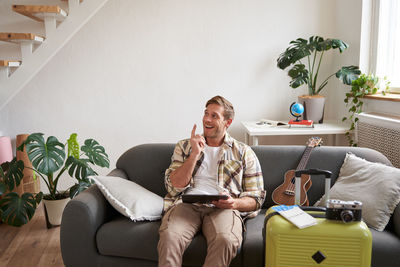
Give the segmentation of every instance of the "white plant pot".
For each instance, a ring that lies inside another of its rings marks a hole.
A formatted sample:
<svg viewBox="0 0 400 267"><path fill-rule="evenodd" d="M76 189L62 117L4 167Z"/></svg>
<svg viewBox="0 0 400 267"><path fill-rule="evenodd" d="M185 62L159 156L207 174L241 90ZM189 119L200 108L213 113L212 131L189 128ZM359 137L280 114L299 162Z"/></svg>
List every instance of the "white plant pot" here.
<svg viewBox="0 0 400 267"><path fill-rule="evenodd" d="M50 229L49 225L56 226L61 225L62 214L65 207L70 199L71 198L64 198L66 199L54 200L47 200L43 199L43 200L47 214L48 224L47 224Z"/></svg>
<svg viewBox="0 0 400 267"><path fill-rule="evenodd" d="M302 116L302 119L308 120L312 120L315 124L322 123L323 123L324 114L325 98L324 96L318 95L309 96L309 95L298 96L298 102L302 104L304 107L304 112Z"/></svg>

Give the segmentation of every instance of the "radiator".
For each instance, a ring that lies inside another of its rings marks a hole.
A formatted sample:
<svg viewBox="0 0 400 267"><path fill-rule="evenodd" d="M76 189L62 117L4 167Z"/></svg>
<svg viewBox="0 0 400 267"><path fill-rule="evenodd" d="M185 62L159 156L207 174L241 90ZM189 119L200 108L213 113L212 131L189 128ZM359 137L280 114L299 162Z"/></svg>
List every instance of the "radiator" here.
<svg viewBox="0 0 400 267"><path fill-rule="evenodd" d="M356 126L355 136L358 146L370 148L379 151L387 157L395 167L400 168L400 116L369 112L367 113L361 113L357 115L359 119Z"/></svg>

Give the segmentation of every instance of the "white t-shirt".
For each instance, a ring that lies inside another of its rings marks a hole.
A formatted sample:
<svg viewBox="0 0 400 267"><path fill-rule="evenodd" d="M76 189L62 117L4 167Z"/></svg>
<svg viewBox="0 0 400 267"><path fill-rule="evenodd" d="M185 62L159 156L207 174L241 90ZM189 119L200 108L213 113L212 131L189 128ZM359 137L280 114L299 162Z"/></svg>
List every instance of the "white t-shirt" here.
<svg viewBox="0 0 400 267"><path fill-rule="evenodd" d="M201 166L198 169L194 177L193 176L194 182L194 187L190 188L185 194L219 194L219 191L217 185L218 163L219 159L220 147L211 147L205 144L204 153L204 159Z"/></svg>

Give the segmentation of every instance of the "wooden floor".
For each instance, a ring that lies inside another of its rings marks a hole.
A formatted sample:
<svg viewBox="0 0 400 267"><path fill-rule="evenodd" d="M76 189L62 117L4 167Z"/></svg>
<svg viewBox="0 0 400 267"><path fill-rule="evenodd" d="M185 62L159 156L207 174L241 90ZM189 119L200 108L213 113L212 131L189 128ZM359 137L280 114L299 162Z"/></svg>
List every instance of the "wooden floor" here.
<svg viewBox="0 0 400 267"><path fill-rule="evenodd" d="M32 220L27 224L21 227L14 227L3 224L0 224L0 267L32 267L41 266L46 267L57 266L64 266L61 255L60 244L60 227L54 227L50 229L46 228L43 206L41 203Z"/></svg>

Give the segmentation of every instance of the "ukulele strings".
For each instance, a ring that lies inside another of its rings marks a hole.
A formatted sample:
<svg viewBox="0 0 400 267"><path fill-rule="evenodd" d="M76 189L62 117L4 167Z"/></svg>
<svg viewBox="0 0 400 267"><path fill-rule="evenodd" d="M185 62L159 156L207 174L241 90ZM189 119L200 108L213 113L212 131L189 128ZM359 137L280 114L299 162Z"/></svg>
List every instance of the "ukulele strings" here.
<svg viewBox="0 0 400 267"><path fill-rule="evenodd" d="M297 168L295 169L297 170L295 171L304 169L306 165L310 155L313 147L307 147ZM293 184L293 179L295 179L295 177L292 177L291 182L288 186L286 191L294 192L295 186L294 182Z"/></svg>

